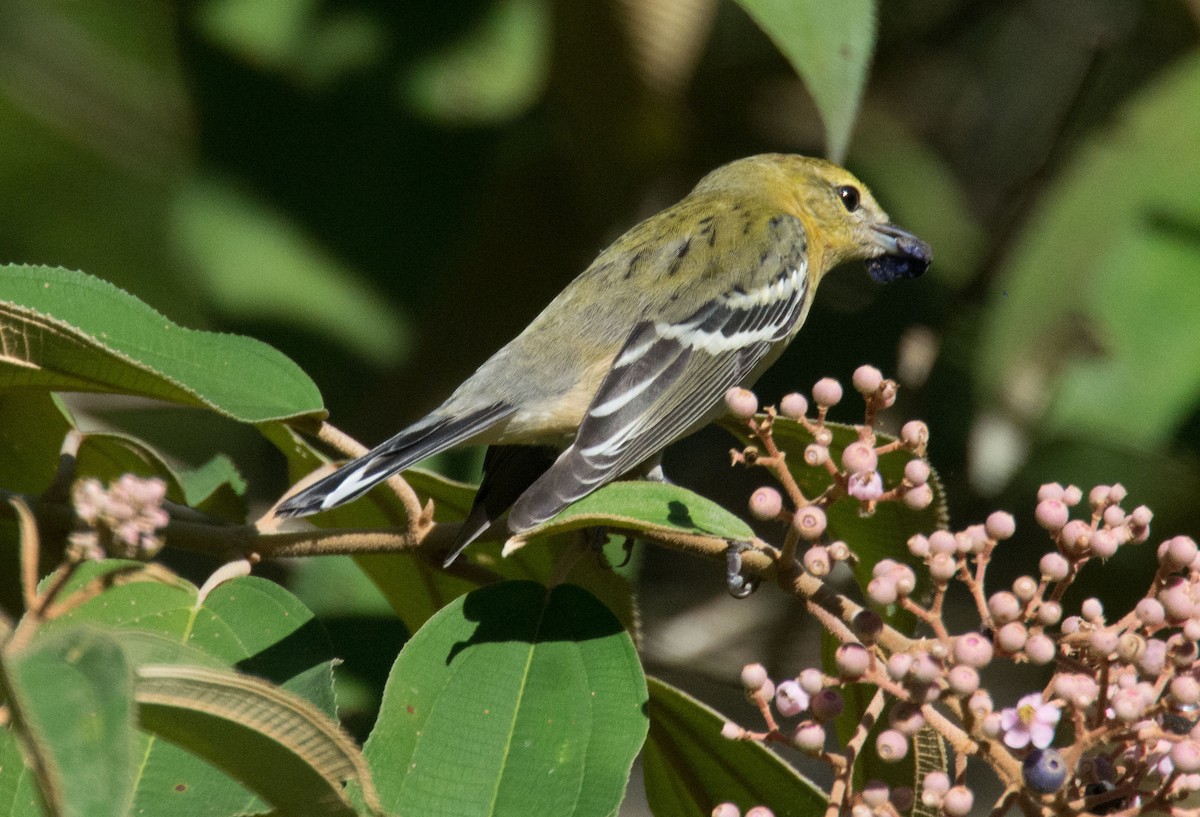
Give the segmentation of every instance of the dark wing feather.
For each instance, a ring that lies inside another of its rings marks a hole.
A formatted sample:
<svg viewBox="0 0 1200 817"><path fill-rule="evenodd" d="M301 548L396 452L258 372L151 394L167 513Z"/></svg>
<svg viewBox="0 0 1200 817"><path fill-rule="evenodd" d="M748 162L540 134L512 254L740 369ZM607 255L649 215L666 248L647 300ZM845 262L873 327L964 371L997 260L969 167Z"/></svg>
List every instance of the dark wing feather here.
<svg viewBox="0 0 1200 817"><path fill-rule="evenodd" d="M329 509L357 498L382 481L421 460L468 440L511 415L515 410L510 406L494 404L463 414L452 416L432 415L394 436L366 454L346 464L336 471L284 501L275 511L277 516L298 517Z"/></svg>
<svg viewBox="0 0 1200 817"><path fill-rule="evenodd" d="M634 329L595 396L574 441L549 470L522 495L509 514L509 530L523 532L552 517L565 506L627 472L697 426L713 412L728 389L744 382L770 352L791 337L805 312L807 280L803 269L788 269L756 292L733 291L712 301L682 322L645 321Z"/></svg>

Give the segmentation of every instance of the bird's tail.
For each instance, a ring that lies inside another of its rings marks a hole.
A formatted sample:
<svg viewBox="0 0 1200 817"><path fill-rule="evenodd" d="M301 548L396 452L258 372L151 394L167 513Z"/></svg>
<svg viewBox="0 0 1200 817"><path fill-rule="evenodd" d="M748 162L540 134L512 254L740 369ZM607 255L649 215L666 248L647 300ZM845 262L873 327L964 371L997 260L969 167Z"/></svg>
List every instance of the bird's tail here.
<svg viewBox="0 0 1200 817"><path fill-rule="evenodd" d="M421 460L468 440L512 414L512 407L501 404L494 404L469 413L450 416L432 415L398 434L364 455L346 464L335 472L287 499L276 508L275 515L283 517L299 517L330 509L358 498L382 481Z"/></svg>

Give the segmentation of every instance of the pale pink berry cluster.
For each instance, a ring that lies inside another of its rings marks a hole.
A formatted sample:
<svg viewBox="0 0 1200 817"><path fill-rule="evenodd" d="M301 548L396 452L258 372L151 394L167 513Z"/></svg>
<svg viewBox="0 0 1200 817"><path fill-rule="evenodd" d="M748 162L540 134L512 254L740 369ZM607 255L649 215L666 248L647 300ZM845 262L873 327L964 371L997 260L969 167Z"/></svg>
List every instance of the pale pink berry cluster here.
<svg viewBox="0 0 1200 817"><path fill-rule="evenodd" d="M758 488L749 499L749 511L756 519L789 521L803 540L815 543L823 534L827 523L823 508L845 496L860 501L864 512L870 513L879 502L900 501L912 509L924 509L932 503L931 468L923 458L929 438L928 428L921 420L905 423L897 440L878 446L874 425L878 412L895 404L898 386L872 366L861 366L853 373L853 386L862 396L866 405L863 423L855 427L859 438L841 450L839 466L830 450L835 434L827 422L828 411L843 399L843 386L833 378L821 378L812 388L812 400L816 407L816 418L809 419L809 400L797 392L786 395L780 402L777 414L801 424L814 440L803 451L803 461L809 466L827 471L833 483L821 496L810 498L801 497L793 483L788 488L798 507L794 514L786 510L781 492L771 487ZM765 453L752 446L743 452L734 452L734 462L764 465L782 474L782 458L775 452L771 429L777 415L775 409L767 408L765 419L755 419L760 405L756 396L744 388L735 388L726 393L726 405L732 415L748 421L755 436L765 445ZM907 462L901 482L888 488L879 470L879 456L902 448L918 456Z"/></svg>
<svg viewBox="0 0 1200 817"><path fill-rule="evenodd" d="M170 520L162 506L166 493L166 484L159 478L142 478L127 473L110 483L106 490L99 480L89 478L77 481L73 488L73 503L77 516L90 530L73 537L73 542L82 547L89 557L99 558L105 555L127 558L152 558L164 545L159 533Z"/></svg>
<svg viewBox="0 0 1200 817"><path fill-rule="evenodd" d="M1039 489L1035 520L1049 533L1053 547L1040 559L1038 575L1019 575L1009 586L985 590L988 566L999 546L1015 536L1015 519L1005 511L991 514L984 523L910 538L907 563L885 559L875 565L865 593L871 603L887 610L906 609L929 634L914 639L887 629L880 614L864 609L847 629L831 628L844 642L834 654L835 677L810 668L775 686L760 665L747 666L742 682L767 723L767 732L754 733L728 723L722 732L729 738L782 742L828 761L825 726L844 706L836 688L848 682L867 682L880 690L886 700L876 712L873 751L883 761L897 761L912 753L914 738L927 727L936 730L965 764L923 776L916 791L873 783L874 805L860 792L848 792L842 812L882 815L903 812L917 799L927 811L960 817L976 812L975 794L965 784L968 764L990 765L1007 790L1006 799L980 812L1070 813L1185 814L1184 801L1200 795L1200 549L1191 537L1175 536L1157 546L1157 571L1143 597L1130 612L1109 616L1098 598L1084 598L1076 610L1064 610L1064 595L1088 561L1110 559L1123 546L1147 541L1152 514L1145 506L1123 510L1126 492L1120 485L1098 486L1086 494L1074 486L1051 484ZM1008 662L1046 666L1049 680L1043 689L1026 691L1008 706L997 706L986 682ZM953 582L965 584L978 616L978 629L951 628L944 608L948 589ZM798 559L810 575L824 577L846 548L844 543L812 546ZM1072 511L1081 505L1085 513L1072 520ZM800 719L790 728L781 724L786 718Z"/></svg>

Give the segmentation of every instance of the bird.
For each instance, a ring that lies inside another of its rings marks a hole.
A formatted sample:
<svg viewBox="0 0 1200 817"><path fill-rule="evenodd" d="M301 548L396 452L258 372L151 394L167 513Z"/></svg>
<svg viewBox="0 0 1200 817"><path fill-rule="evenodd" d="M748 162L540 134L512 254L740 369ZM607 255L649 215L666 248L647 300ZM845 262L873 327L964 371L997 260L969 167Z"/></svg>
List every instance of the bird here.
<svg viewBox="0 0 1200 817"><path fill-rule="evenodd" d="M733 161L707 173L683 199L632 227L595 258L522 332L492 356L431 413L340 469L281 501L275 515L299 518L353 501L384 480L419 461L455 446L486 444L482 483L445 563L447 567L468 545L504 517L510 534L526 533L601 486L623 477L658 476L662 449L721 415L729 388L750 386L790 343L805 321L820 281L833 267L863 260L871 277L883 283L922 275L933 259L930 245L892 223L866 187L846 169L821 159L791 154L762 154Z"/></svg>

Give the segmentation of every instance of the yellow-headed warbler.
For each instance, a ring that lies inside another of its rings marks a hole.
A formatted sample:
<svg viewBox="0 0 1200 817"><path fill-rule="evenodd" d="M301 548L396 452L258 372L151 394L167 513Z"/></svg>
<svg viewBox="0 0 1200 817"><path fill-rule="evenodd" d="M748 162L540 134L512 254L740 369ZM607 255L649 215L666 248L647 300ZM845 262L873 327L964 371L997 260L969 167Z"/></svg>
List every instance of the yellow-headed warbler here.
<svg viewBox="0 0 1200 817"><path fill-rule="evenodd" d="M723 397L730 387L750 385L778 357L803 324L819 282L829 270L844 262L864 259L873 278L883 282L920 275L932 260L929 245L893 224L861 183L848 172L826 161L792 155L760 155L732 162L706 175L685 199L627 231L556 297L523 332L490 358L435 411L363 456L284 501L276 511L284 517L311 514L353 500L383 480L422 459L459 444L489 444L482 486L447 563L507 510L509 531L524 533L597 488L624 475L648 473L665 446L699 428L723 410Z"/></svg>

